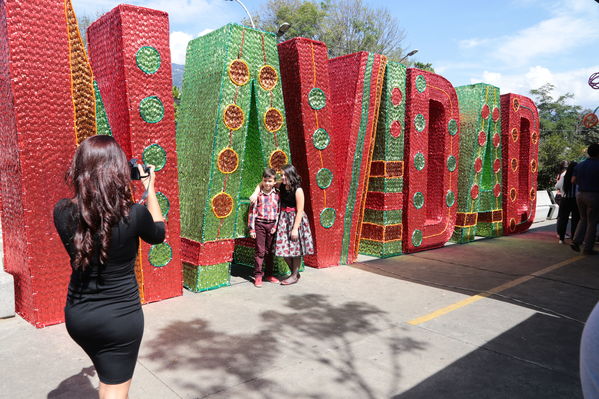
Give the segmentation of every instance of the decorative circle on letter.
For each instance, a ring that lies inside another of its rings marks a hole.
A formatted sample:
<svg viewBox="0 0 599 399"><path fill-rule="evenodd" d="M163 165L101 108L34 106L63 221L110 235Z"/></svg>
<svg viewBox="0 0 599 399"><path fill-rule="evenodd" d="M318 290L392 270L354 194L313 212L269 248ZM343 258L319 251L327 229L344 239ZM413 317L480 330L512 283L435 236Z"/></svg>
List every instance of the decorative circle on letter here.
<svg viewBox="0 0 599 399"><path fill-rule="evenodd" d="M326 104L326 96L323 90L319 88L314 88L312 89L311 89L308 95L308 102L312 109L319 110L323 108Z"/></svg>
<svg viewBox="0 0 599 399"><path fill-rule="evenodd" d="M320 213L320 221L321 225L325 228L331 228L334 224L336 217L336 210L332 208L324 208Z"/></svg>
<svg viewBox="0 0 599 399"><path fill-rule="evenodd" d="M136 63L140 70L147 74L152 74L158 71L160 67L161 63L161 59L160 54L156 48L149 46L143 46L136 52Z"/></svg>
<svg viewBox="0 0 599 399"><path fill-rule="evenodd" d="M474 169L476 173L480 173L482 170L483 162L481 158L479 157L477 158L476 159L474 165Z"/></svg>
<svg viewBox="0 0 599 399"><path fill-rule="evenodd" d="M163 217L166 218L170 210L170 202L168 198L164 193L160 192L156 192L156 195Z"/></svg>
<svg viewBox="0 0 599 399"><path fill-rule="evenodd" d="M234 172L238 169L239 161L238 155L234 149L227 147L220 151L217 158L217 164L219 171L225 174L229 174Z"/></svg>
<svg viewBox="0 0 599 399"><path fill-rule="evenodd" d="M483 119L487 119L489 117L490 113L490 109L488 105L486 104L484 104L481 111L481 116Z"/></svg>
<svg viewBox="0 0 599 399"><path fill-rule="evenodd" d="M231 213L233 209L233 199L228 193L224 192L220 192L213 197L211 202L212 206L212 210L216 217L220 219L228 217Z"/></svg>
<svg viewBox="0 0 599 399"><path fill-rule="evenodd" d="M269 108L264 115L264 124L266 128L269 132L274 133L281 129L283 125L283 116L281 112L277 109L273 108Z"/></svg>
<svg viewBox="0 0 599 399"><path fill-rule="evenodd" d="M448 207L452 207L454 205L455 201L455 193L451 190L449 190L446 195L446 204Z"/></svg>
<svg viewBox="0 0 599 399"><path fill-rule="evenodd" d="M510 195L510 199L512 202L516 201L517 197L517 192L515 188L513 187L511 187L509 195Z"/></svg>
<svg viewBox="0 0 599 399"><path fill-rule="evenodd" d="M229 65L228 71L230 80L237 86L242 86L248 83L250 77L250 73L249 68L247 64L244 60L240 59L234 59Z"/></svg>
<svg viewBox="0 0 599 399"><path fill-rule="evenodd" d="M518 166L518 160L516 158L512 158L510 162L511 168L514 172L517 170Z"/></svg>
<svg viewBox="0 0 599 399"><path fill-rule="evenodd" d="M416 192L413 197L413 202L414 206L416 209L420 209L423 207L425 199L424 198L424 194L421 192Z"/></svg>
<svg viewBox="0 0 599 399"><path fill-rule="evenodd" d="M480 131L478 135L478 142L480 146L484 146L486 142L486 132L482 131Z"/></svg>
<svg viewBox="0 0 599 399"><path fill-rule="evenodd" d="M172 247L168 243L164 242L156 245L152 245L149 251L148 256L149 261L152 266L157 267L163 267L167 265L171 261L172 257Z"/></svg>
<svg viewBox="0 0 599 399"><path fill-rule="evenodd" d="M509 224L509 228L510 232L514 232L516 229L516 220L513 218L511 218Z"/></svg>
<svg viewBox="0 0 599 399"><path fill-rule="evenodd" d="M513 98L512 103L513 109L516 113L518 111L520 107L520 103L518 99L519 98Z"/></svg>
<svg viewBox="0 0 599 399"><path fill-rule="evenodd" d="M499 197L501 194L501 185L499 184L495 184L493 191L495 197Z"/></svg>
<svg viewBox="0 0 599 399"><path fill-rule="evenodd" d="M494 107L493 111L492 112L492 118L494 122L496 122L498 121L500 116L500 112L498 107Z"/></svg>
<svg viewBox="0 0 599 399"><path fill-rule="evenodd" d="M414 123L415 127L418 132L422 132L425 128L426 126L426 122L425 118L423 114L417 114L414 119Z"/></svg>
<svg viewBox="0 0 599 399"><path fill-rule="evenodd" d="M414 165L416 169L420 171L424 169L425 165L425 157L422 153L418 152L420 153L415 154L414 159Z"/></svg>
<svg viewBox="0 0 599 399"><path fill-rule="evenodd" d="M401 91L398 87L394 87L396 88L393 88L391 95L392 104L395 106L399 106L401 104L403 96Z"/></svg>
<svg viewBox="0 0 599 399"><path fill-rule="evenodd" d="M163 119L164 115L164 107L162 102L159 97L155 96L150 96L141 100L139 107L139 112L142 119L148 123L158 123Z"/></svg>
<svg viewBox="0 0 599 399"><path fill-rule="evenodd" d="M426 80L423 75L418 75L416 78L415 82L416 88L421 93L425 91L427 85Z"/></svg>
<svg viewBox="0 0 599 399"><path fill-rule="evenodd" d="M280 150L276 150L271 153L269 160L269 163L270 167L276 171L280 171L284 165L288 164L288 157L286 153L284 151Z"/></svg>
<svg viewBox="0 0 599 399"><path fill-rule="evenodd" d="M531 172L536 173L537 171L537 161L534 159L532 159L531 162Z"/></svg>
<svg viewBox="0 0 599 399"><path fill-rule="evenodd" d="M319 169L316 175L316 180L318 185L321 189L325 189L329 187L331 185L333 178L333 174L329 169L325 168L320 168L322 169Z"/></svg>
<svg viewBox="0 0 599 399"><path fill-rule="evenodd" d="M501 167L501 161L498 157L493 163L493 169L495 173L498 173L500 171Z"/></svg>
<svg viewBox="0 0 599 399"><path fill-rule="evenodd" d="M517 128L513 128L511 131L511 136L513 141L516 142L518 140L519 134L518 130Z"/></svg>
<svg viewBox="0 0 599 399"><path fill-rule="evenodd" d="M457 134L458 130L458 124L456 120L454 119L450 119L448 123L448 128L449 134L453 136Z"/></svg>
<svg viewBox="0 0 599 399"><path fill-rule="evenodd" d="M457 165L457 161L455 157L456 156L450 155L447 159L447 167L450 172L452 172L456 169Z"/></svg>
<svg viewBox="0 0 599 399"><path fill-rule="evenodd" d="M411 239L412 243L415 247L419 247L422 243L423 237L422 231L417 229L413 231L412 237Z"/></svg>
<svg viewBox="0 0 599 399"><path fill-rule="evenodd" d="M242 127L244 123L245 117L243 110L238 105L234 104L230 104L226 106L223 115L223 119L226 126L231 130L237 130Z"/></svg>
<svg viewBox="0 0 599 399"><path fill-rule="evenodd" d="M143 150L142 156L142 160L144 164L150 164L155 166L155 171L160 171L166 164L167 160L167 156L166 152L163 147L157 144L152 144Z"/></svg>
<svg viewBox="0 0 599 399"><path fill-rule="evenodd" d="M278 81L278 75L276 71L271 65L265 65L260 68L259 72L259 76L258 80L261 87L265 90L269 91L273 89L277 85Z"/></svg>
<svg viewBox="0 0 599 399"><path fill-rule="evenodd" d="M537 144L538 140L539 137L537 132L535 131L534 130L531 134L531 139L533 143L533 144Z"/></svg>
<svg viewBox="0 0 599 399"><path fill-rule="evenodd" d="M536 199L536 191L535 187L532 187L529 194L530 200L533 201Z"/></svg>
<svg viewBox="0 0 599 399"><path fill-rule="evenodd" d="M500 145L501 141L501 139L499 133L495 133L493 136L493 145L494 147L498 147Z"/></svg>
<svg viewBox="0 0 599 399"><path fill-rule="evenodd" d="M474 185L471 187L470 194L471 198L474 199L478 198L479 194L479 187L478 185Z"/></svg>
<svg viewBox="0 0 599 399"><path fill-rule="evenodd" d="M313 143L314 147L318 149L319 150L323 150L327 148L330 143L330 137L328 133L325 129L321 128L319 128L314 131L312 138Z"/></svg>
<svg viewBox="0 0 599 399"><path fill-rule="evenodd" d="M397 120L396 120L392 122L390 128L390 132L391 136L396 138L400 136L402 133L402 127L401 123Z"/></svg>

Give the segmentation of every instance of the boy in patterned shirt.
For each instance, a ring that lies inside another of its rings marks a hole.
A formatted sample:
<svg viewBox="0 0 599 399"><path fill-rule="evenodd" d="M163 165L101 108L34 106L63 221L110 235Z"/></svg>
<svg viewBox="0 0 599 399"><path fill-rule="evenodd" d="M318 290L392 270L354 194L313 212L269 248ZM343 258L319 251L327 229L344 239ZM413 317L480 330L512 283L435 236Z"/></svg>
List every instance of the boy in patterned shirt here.
<svg viewBox="0 0 599 399"><path fill-rule="evenodd" d="M265 279L270 282L279 283L279 280L273 276L273 264L272 253L273 239L276 232L276 227L279 214L279 195L275 187L276 183L275 179L276 173L272 168L266 168L263 173L257 198L252 207L249 213L249 226L250 236L255 239L255 255L254 286L261 287L264 274L263 269L263 263L267 254L266 275Z"/></svg>

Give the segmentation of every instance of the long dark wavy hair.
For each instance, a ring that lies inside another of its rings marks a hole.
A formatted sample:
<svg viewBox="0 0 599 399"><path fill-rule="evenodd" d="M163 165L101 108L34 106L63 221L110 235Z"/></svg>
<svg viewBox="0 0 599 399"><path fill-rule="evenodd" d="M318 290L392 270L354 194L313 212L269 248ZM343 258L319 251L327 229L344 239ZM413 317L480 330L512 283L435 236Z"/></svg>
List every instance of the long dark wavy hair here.
<svg viewBox="0 0 599 399"><path fill-rule="evenodd" d="M99 245L99 259L101 264L106 263L108 256L108 251L111 241L111 228L128 215L132 201L130 186L130 168L125 154L113 137L104 135L97 135L84 140L78 147L66 176L67 183L74 189L74 201L77 205L78 215L78 225L73 239L75 256L73 263L74 268L86 269L91 263L95 245Z"/></svg>
<svg viewBox="0 0 599 399"><path fill-rule="evenodd" d="M301 187L301 176L297 172L294 166L290 164L287 164L282 167L282 171L285 175L287 179L287 184L290 188L293 193L297 188Z"/></svg>

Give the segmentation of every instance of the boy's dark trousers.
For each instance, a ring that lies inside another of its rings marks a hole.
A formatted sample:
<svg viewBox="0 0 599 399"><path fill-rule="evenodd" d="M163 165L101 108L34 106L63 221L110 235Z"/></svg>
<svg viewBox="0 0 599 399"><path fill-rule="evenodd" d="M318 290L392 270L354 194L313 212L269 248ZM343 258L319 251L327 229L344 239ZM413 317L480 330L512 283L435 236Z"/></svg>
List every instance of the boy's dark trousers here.
<svg viewBox="0 0 599 399"><path fill-rule="evenodd" d="M271 232L272 228L275 227L276 221L274 220L270 221L263 219L257 218L255 222L255 234L256 232L255 244L256 248L255 253L255 263L254 276L258 276L262 277L264 275L263 264L266 256L266 275L273 275L273 264L272 247L274 236Z"/></svg>

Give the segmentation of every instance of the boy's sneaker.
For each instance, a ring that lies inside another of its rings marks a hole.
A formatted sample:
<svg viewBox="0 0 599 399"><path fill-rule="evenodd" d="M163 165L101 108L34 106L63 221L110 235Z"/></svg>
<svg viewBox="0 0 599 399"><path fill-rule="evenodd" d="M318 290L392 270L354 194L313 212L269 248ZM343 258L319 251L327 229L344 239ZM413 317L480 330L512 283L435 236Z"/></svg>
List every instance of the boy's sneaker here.
<svg viewBox="0 0 599 399"><path fill-rule="evenodd" d="M272 276L268 276L264 279L267 281L271 283L278 283L276 284L280 283L279 279L275 278L277 277Z"/></svg>
<svg viewBox="0 0 599 399"><path fill-rule="evenodd" d="M256 276L254 280L254 285L259 288L262 287L262 276Z"/></svg>

